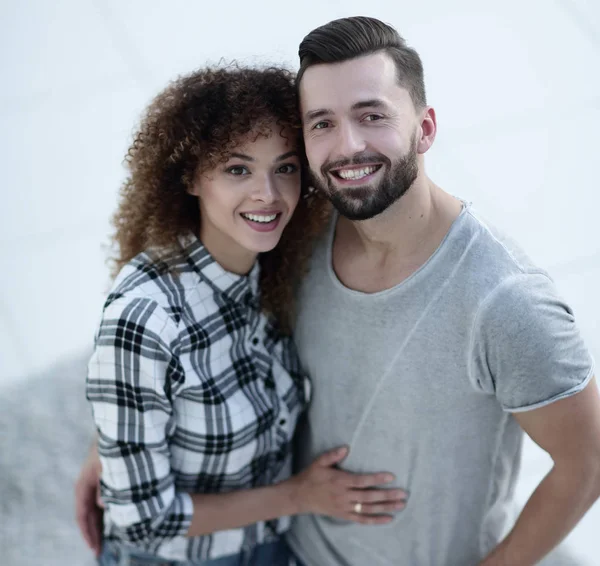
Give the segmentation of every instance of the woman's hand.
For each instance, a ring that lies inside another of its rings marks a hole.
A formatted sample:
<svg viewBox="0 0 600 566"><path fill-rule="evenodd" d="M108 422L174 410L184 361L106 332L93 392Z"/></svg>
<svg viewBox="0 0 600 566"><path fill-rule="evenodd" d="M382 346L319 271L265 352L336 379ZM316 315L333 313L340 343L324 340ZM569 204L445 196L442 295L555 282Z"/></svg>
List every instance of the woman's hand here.
<svg viewBox="0 0 600 566"><path fill-rule="evenodd" d="M389 523L394 518L391 514L403 509L406 505L407 493L400 489L387 489L377 487L395 480L391 473L357 474L344 471L334 467L348 455L348 447L341 447L323 454L314 460L311 465L288 481L292 487L293 495L299 513L312 513L326 515L360 523L373 525Z"/></svg>

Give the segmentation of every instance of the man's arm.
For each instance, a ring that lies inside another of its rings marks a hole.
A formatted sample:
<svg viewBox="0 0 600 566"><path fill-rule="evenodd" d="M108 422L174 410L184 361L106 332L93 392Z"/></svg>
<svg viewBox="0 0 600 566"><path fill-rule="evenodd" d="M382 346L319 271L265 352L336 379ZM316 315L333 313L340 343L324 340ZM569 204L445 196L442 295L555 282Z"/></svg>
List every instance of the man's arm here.
<svg viewBox="0 0 600 566"><path fill-rule="evenodd" d="M502 543L482 562L479 566L530 566L535 564L560 543L579 521L600 495L600 397L594 377L585 389L571 397L557 401L544 407L514 414L516 419L527 434L552 457L554 464L552 469L530 497L513 529Z"/></svg>
<svg viewBox="0 0 600 566"><path fill-rule="evenodd" d="M97 451L97 443L95 435L88 455L82 466L79 476L75 485L75 507L77 524L84 539L89 547L94 553L96 557L100 556L102 548L103 516L104 505L100 497L100 490L99 479L101 475L101 466Z"/></svg>

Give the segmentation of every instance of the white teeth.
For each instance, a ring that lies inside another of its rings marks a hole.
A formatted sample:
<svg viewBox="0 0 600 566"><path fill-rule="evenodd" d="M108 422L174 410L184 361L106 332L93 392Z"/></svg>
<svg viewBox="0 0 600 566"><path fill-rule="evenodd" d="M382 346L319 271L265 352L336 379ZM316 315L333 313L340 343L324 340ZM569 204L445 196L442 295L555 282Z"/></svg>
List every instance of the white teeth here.
<svg viewBox="0 0 600 566"><path fill-rule="evenodd" d="M268 223L273 221L277 218L277 214L268 215L264 216L263 215L247 214L246 215L245 213L241 215L252 221L262 223Z"/></svg>
<svg viewBox="0 0 600 566"><path fill-rule="evenodd" d="M338 170L337 173L341 178L350 180L354 180L363 178L375 172L379 168L377 167L371 166L363 168L359 169L343 170Z"/></svg>

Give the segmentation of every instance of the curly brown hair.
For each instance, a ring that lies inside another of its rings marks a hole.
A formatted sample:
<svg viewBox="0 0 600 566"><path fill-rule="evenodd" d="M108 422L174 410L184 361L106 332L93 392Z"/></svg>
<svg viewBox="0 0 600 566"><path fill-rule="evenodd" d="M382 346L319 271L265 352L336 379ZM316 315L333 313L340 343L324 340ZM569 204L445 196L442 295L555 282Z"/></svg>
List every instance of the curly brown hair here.
<svg viewBox="0 0 600 566"><path fill-rule="evenodd" d="M180 247L178 236L191 232L198 235L201 222L197 198L188 193L198 170L210 169L227 160L236 146L250 134L267 135L274 120L283 130L296 132L300 153L304 155L294 74L282 68L244 68L229 66L218 68L206 68L178 78L153 100L146 112L125 159L129 174L121 188L119 206L113 218L115 232L113 239L119 250L113 259L113 276L130 260L147 249L171 251ZM282 332L290 333L294 313L294 288L305 271L315 238L324 228L330 213L329 204L321 195L308 190L303 172L302 195L297 207L276 248L260 255L262 308L277 319Z"/></svg>

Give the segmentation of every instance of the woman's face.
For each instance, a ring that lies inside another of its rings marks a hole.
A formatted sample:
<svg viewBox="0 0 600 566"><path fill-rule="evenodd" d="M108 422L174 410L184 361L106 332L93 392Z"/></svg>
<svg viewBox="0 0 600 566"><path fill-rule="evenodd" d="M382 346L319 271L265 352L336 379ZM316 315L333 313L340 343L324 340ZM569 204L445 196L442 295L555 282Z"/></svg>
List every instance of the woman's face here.
<svg viewBox="0 0 600 566"><path fill-rule="evenodd" d="M261 136L236 146L229 160L211 170L198 173L190 192L198 197L200 209L200 239L215 259L226 269L240 273L248 272L258 253L272 250L279 241L283 230L289 221L298 202L301 184L300 163L295 133L282 130L273 123L270 135L266 137Z"/></svg>

